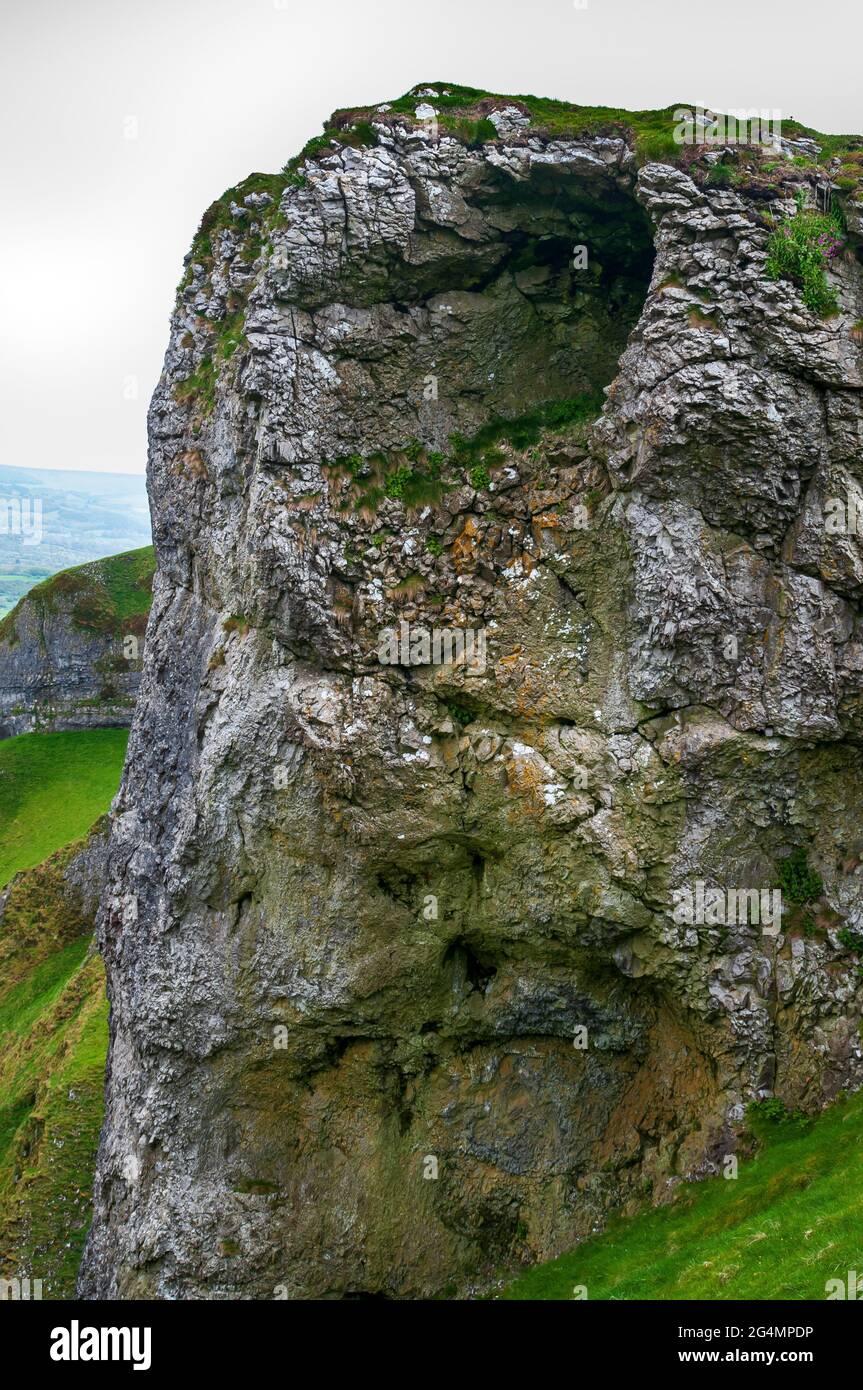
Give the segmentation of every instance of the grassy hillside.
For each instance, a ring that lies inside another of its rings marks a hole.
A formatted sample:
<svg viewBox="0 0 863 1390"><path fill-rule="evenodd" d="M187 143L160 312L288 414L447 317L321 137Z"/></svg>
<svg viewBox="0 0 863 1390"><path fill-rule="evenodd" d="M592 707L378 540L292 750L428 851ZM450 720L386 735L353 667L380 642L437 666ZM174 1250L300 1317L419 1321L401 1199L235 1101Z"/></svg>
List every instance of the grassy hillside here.
<svg viewBox="0 0 863 1390"><path fill-rule="evenodd" d="M107 1028L103 965L92 947L93 917L64 871L87 841L81 839L108 808L118 786L127 739L125 729L25 735L0 743L0 884L10 884L0 918L0 1276L42 1279L44 1298L70 1298L90 1217L92 1176L102 1117ZM95 824L92 835L104 835L104 824Z"/></svg>
<svg viewBox="0 0 863 1390"><path fill-rule="evenodd" d="M92 951L92 924L62 871L82 845L63 848L40 867L16 878L0 922L0 1276L41 1278L44 1298L71 1298L90 1215L92 1176L103 1108L104 1067L107 1042L107 1005L101 961Z"/></svg>
<svg viewBox="0 0 863 1390"><path fill-rule="evenodd" d="M96 729L87 731L25 734L0 742L0 888L19 870L36 866L57 848L84 836L96 819L107 810L118 787L129 731L121 729Z"/></svg>
<svg viewBox="0 0 863 1390"><path fill-rule="evenodd" d="M0 622L0 640L15 642L17 630L16 621L24 604L34 604L45 612L68 611L74 625L97 634L116 637L125 632L143 633L152 600L152 583L155 566L154 547L148 546L62 571L34 586Z"/></svg>
<svg viewBox="0 0 863 1390"><path fill-rule="evenodd" d="M813 1122L782 1115L776 1101L754 1108L750 1125L760 1144L753 1157L740 1159L737 1179L715 1178L678 1187L672 1204L629 1219L615 1218L604 1233L554 1261L536 1266L503 1291L502 1298L518 1300L573 1299L575 1286L586 1286L588 1300L722 1300L745 1299L824 1300L827 1279L847 1279L849 1271L863 1272L863 1093L838 1102Z"/></svg>
<svg viewBox="0 0 863 1390"><path fill-rule="evenodd" d="M0 570L0 621L8 613L33 586L42 581L50 575L50 567L42 567L31 564L22 564L19 572ZM0 566L4 562L0 556Z"/></svg>

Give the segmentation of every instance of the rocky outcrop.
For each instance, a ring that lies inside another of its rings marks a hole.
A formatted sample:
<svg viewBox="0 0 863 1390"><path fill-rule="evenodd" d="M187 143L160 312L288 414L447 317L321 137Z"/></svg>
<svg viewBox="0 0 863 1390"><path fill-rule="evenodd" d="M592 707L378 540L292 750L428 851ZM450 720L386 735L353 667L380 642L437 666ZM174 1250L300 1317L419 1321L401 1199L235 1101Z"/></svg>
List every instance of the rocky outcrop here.
<svg viewBox="0 0 863 1390"><path fill-rule="evenodd" d="M153 551L149 547L61 572L32 589L0 623L0 738L36 731L128 726L140 678L154 564Z"/></svg>
<svg viewBox="0 0 863 1390"><path fill-rule="evenodd" d="M495 138L471 145L416 120L374 117L372 148L334 143L274 195L257 188L208 221L189 261L150 418L150 478L158 567L141 692L114 821L101 933L113 1013L107 1109L82 1294L93 1298L407 1297L469 1288L504 1264L552 1255L594 1229L613 1205L653 1196L731 1153L747 1101L770 1094L810 1110L863 1079L857 954L862 919L860 542L825 527L826 501L860 488L862 278L853 245L831 271L841 311L825 320L810 313L792 282L767 278L768 206L793 208L793 189L716 185L703 161L641 162L623 133L564 138L533 130L525 104L496 103ZM783 888L782 918L752 908Z"/></svg>

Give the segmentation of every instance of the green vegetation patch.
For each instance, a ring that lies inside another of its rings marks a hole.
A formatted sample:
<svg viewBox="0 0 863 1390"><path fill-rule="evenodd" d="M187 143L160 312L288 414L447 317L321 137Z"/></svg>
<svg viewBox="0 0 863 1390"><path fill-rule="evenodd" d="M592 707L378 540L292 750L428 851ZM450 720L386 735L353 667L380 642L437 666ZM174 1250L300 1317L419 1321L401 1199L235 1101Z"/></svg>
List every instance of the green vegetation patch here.
<svg viewBox="0 0 863 1390"><path fill-rule="evenodd" d="M5 1278L28 1277L43 1280L42 1298L67 1299L74 1296L75 1280L91 1215L93 1174L103 1113L104 1071L108 1037L104 974L99 956L89 955L90 933L37 967L35 980L25 979L5 1001L0 1018L0 1093L4 1097L0 1115L0 1275Z"/></svg>
<svg viewBox="0 0 863 1390"><path fill-rule="evenodd" d="M844 226L839 212L822 213L806 206L803 192L798 195L796 211L792 216L783 218L773 231L768 242L767 275L774 280L788 278L801 289L803 301L815 314L828 315L838 311L837 293L828 283L826 272L844 244Z"/></svg>
<svg viewBox="0 0 863 1390"><path fill-rule="evenodd" d="M240 307L215 324L208 323L208 330L211 330L210 349L202 355L194 371L187 377L175 383L173 393L176 401L191 403L202 417L210 415L215 408L216 390L221 365L230 361L239 348L247 346L247 340L244 329L245 321L245 309Z"/></svg>
<svg viewBox="0 0 863 1390"><path fill-rule="evenodd" d="M44 1298L71 1298L74 1294L74 1282L90 1218L92 1177L103 1109L104 1068L107 1044L107 1007L101 963L92 950L92 920L77 891L64 877L70 860L85 848L85 840L64 846L35 868L19 874L9 888L0 924L0 1277L42 1279Z"/></svg>
<svg viewBox="0 0 863 1390"><path fill-rule="evenodd" d="M494 417L469 437L454 433L450 438L450 451L447 455L414 438L397 450L376 452L368 456L354 453L321 462L334 481L348 479L351 484L337 504L342 511L352 506L357 510L375 511L385 497L402 502L406 509L438 504L447 493L465 481L478 492L490 488L494 469L504 463L506 456L499 446L503 442L521 450L554 434L583 433L600 413L604 398L601 392L590 392L563 400L546 403L519 417Z"/></svg>
<svg viewBox="0 0 863 1390"><path fill-rule="evenodd" d="M821 877L809 867L807 852L799 846L779 862L778 875L783 897L795 905L804 905L815 901L823 894L824 886Z"/></svg>
<svg viewBox="0 0 863 1390"><path fill-rule="evenodd" d="M678 103L660 110L632 111L604 106L581 106L567 102L528 94L506 95L449 82L430 82L421 84L389 104L389 111L381 114L373 107L337 110L331 117L321 141L328 145L332 137L343 141L346 128L359 132L373 121L387 121L399 117L414 119L417 106L421 103L431 104L437 111L440 128L470 146L498 138L497 130L489 118L491 112L503 105L515 106L531 119L529 134L559 139L584 137L590 135L620 135L633 140L640 161L680 158L681 147L674 142L675 110L686 103ZM419 96L418 91L431 90L433 95ZM308 145L299 158L307 157Z"/></svg>
<svg viewBox="0 0 863 1390"><path fill-rule="evenodd" d="M181 402L187 402L197 406L204 416L211 414L215 406L215 393L217 377L217 370L211 355L204 355L191 375L176 384L174 388L174 397Z"/></svg>
<svg viewBox="0 0 863 1390"><path fill-rule="evenodd" d="M590 425L598 416L604 403L603 392L597 391L584 393L573 397L536 406L533 410L515 418L494 417L468 438L455 433L451 438L454 459L464 468L483 463L486 468L500 462L503 457L495 447L505 441L516 449L523 450L537 443L548 434L559 434Z"/></svg>
<svg viewBox="0 0 863 1390"><path fill-rule="evenodd" d="M25 734L0 742L0 887L4 886L17 871L35 866L60 847L80 838L109 807L119 785L128 739L128 730L107 728L81 731Z"/></svg>
<svg viewBox="0 0 863 1390"><path fill-rule="evenodd" d="M284 174L267 174L255 172L236 185L229 188L207 208L201 219L190 249L190 260L203 265L210 272L215 266L214 241L220 231L231 230L242 236L246 235L251 223L256 221L266 223L272 220L278 209L279 202L287 180ZM244 208L244 199L251 194L268 194L272 201L263 208ZM232 205L241 210L239 215L232 211Z"/></svg>
<svg viewBox="0 0 863 1390"><path fill-rule="evenodd" d="M379 451L367 456L354 453L323 462L323 466L337 479L347 477L350 481L349 491L338 504L343 511L352 505L356 511L375 511L385 498L399 500L407 509L437 504L454 484L443 477L445 455L413 438L399 450Z"/></svg>
<svg viewBox="0 0 863 1390"><path fill-rule="evenodd" d="M845 1279L863 1264L863 1092L839 1101L811 1123L787 1112L777 1100L749 1109L747 1124L761 1145L752 1158L740 1157L737 1179L713 1178L676 1187L672 1203L632 1218L614 1217L604 1233L588 1240L559 1259L535 1266L502 1292L505 1299L573 1299L575 1289L586 1288L588 1300L719 1300L752 1299L823 1300L828 1279Z"/></svg>

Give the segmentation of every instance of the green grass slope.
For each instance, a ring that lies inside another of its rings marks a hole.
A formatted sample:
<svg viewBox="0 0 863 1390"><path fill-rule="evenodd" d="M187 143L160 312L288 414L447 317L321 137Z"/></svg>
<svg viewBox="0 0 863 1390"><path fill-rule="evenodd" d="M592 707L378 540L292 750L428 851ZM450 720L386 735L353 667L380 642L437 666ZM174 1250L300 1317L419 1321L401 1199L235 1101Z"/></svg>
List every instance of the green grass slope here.
<svg viewBox="0 0 863 1390"><path fill-rule="evenodd" d="M25 734L0 742L0 888L18 871L35 866L60 847L85 835L95 820L107 810L119 784L129 731L109 728L80 731Z"/></svg>
<svg viewBox="0 0 863 1390"><path fill-rule="evenodd" d="M128 734L126 730L102 730L24 735L0 743L0 885L9 885L0 917L0 1277L41 1279L43 1298L71 1298L90 1217L92 1178L102 1118L108 1012L101 961L93 949L93 917L65 873L68 863L83 849L91 826L93 836L106 833L99 819L107 810L119 783Z"/></svg>
<svg viewBox="0 0 863 1390"><path fill-rule="evenodd" d="M613 1219L605 1232L556 1260L533 1267L498 1295L509 1300L572 1300L583 1287L589 1300L825 1300L827 1280L844 1280L853 1269L863 1276L863 1092L838 1102L813 1121L770 1116L777 1102L755 1107L749 1124L760 1143L751 1158L741 1157L737 1179L714 1178L677 1187L673 1203L635 1217Z"/></svg>
<svg viewBox="0 0 863 1390"><path fill-rule="evenodd" d="M0 1277L41 1279L43 1298L71 1298L90 1217L92 1178L103 1110L104 1067L107 1044L107 1005L101 961L92 949L92 923L63 873L70 859L83 847L80 843L66 847L37 868L15 878L0 923Z"/></svg>

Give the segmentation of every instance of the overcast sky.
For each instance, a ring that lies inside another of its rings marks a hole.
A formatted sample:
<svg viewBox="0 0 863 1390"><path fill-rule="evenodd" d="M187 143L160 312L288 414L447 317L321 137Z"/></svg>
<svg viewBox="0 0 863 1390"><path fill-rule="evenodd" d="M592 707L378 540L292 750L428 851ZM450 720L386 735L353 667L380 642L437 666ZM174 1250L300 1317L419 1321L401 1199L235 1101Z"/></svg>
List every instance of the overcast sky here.
<svg viewBox="0 0 863 1390"><path fill-rule="evenodd" d="M0 42L2 126L0 463L33 467L143 472L146 458L145 407L159 374L180 266L203 209L222 191L253 170L277 171L337 106L372 103L398 96L418 82L447 80L501 92L530 92L583 103L643 108L678 103L775 109L831 133L863 130L860 71L863 30L862 0L837 0L822 6L795 0L539 0L354 0L3 0Z"/></svg>

